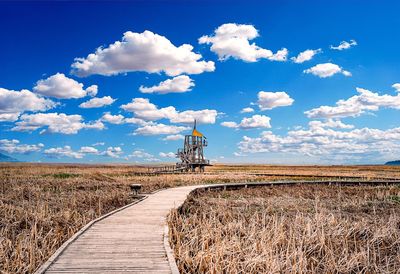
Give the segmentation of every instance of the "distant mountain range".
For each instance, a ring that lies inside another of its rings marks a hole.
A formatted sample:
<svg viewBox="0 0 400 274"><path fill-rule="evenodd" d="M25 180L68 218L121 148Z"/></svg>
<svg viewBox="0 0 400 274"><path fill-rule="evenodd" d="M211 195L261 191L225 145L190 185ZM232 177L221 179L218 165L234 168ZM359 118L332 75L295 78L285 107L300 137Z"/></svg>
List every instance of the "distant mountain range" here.
<svg viewBox="0 0 400 274"><path fill-rule="evenodd" d="M395 160L397 161L390 161L385 163L385 165L393 165L391 166L395 165L398 166L396 165L400 165L400 160Z"/></svg>
<svg viewBox="0 0 400 274"><path fill-rule="evenodd" d="M18 162L20 161L14 158L1 153L0 154L0 162Z"/></svg>

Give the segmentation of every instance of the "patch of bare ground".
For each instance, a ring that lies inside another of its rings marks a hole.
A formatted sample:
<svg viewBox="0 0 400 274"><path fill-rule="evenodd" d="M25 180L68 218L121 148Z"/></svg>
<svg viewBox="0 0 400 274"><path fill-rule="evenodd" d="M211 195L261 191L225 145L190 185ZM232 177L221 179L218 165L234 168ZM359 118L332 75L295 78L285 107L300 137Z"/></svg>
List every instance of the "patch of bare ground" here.
<svg viewBox="0 0 400 274"><path fill-rule="evenodd" d="M343 186L301 185L252 188L233 191L217 191L203 192L192 195L180 210L173 210L169 217L170 237L180 271L184 273L400 273L400 186Z"/></svg>

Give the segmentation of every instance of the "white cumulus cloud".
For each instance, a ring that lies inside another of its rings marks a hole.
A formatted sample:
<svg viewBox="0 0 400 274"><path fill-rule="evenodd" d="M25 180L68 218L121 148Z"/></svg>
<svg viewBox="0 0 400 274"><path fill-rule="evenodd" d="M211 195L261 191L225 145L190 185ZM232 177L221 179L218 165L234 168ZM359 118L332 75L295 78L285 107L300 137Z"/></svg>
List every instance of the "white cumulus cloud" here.
<svg viewBox="0 0 400 274"><path fill-rule="evenodd" d="M155 158L154 155L151 154L144 151L144 150L139 149L134 151L133 151L131 155L127 156L130 158L138 158L147 161L152 162L159 161L159 159Z"/></svg>
<svg viewBox="0 0 400 274"><path fill-rule="evenodd" d="M100 155L113 158L120 158L121 154L123 154L123 149L122 151L121 147L112 147L110 146L104 151L100 153Z"/></svg>
<svg viewBox="0 0 400 274"><path fill-rule="evenodd" d="M83 84L65 76L65 75L61 73L56 74L51 76L46 79L40 80L36 83L36 85L33 89L34 92L40 94L44 96L57 98L62 99L81 98L87 96L96 96L98 89L97 85L92 85L85 89L83 88Z"/></svg>
<svg viewBox="0 0 400 274"><path fill-rule="evenodd" d="M316 162L322 159L326 159L331 163L345 159L355 162L354 160L366 161L371 159L375 161L379 157L383 158L400 154L400 128L394 128L386 130L373 129L369 128L353 129L347 125L343 128L343 124L338 123L334 125L312 123L309 129L292 130L288 132L286 136L279 136L270 131L265 131L261 133L259 137L254 138L245 136L239 144L239 153L280 153L297 155L297 157L304 156L314 157Z"/></svg>
<svg viewBox="0 0 400 274"><path fill-rule="evenodd" d="M82 108L99 108L105 106L110 105L116 101L116 99L114 99L110 96L103 96L105 97L98 98L96 97L89 100L80 104L79 107Z"/></svg>
<svg viewBox="0 0 400 274"><path fill-rule="evenodd" d="M92 129L101 130L105 129L105 125L99 120L95 120L97 121L93 121L88 123L84 123L83 128L86 129Z"/></svg>
<svg viewBox="0 0 400 274"><path fill-rule="evenodd" d="M172 152L166 152L168 153L160 152L159 155L160 157L165 158L176 158L176 154Z"/></svg>
<svg viewBox="0 0 400 274"><path fill-rule="evenodd" d="M248 118L243 118L240 124L239 123L239 128L245 129L258 128L269 128L271 127L270 122L270 117L268 117L264 115L253 115L252 117Z"/></svg>
<svg viewBox="0 0 400 274"><path fill-rule="evenodd" d="M185 75L181 75L173 78L172 79L168 79L162 82L155 86L149 87L140 86L139 88L140 92L145 93L157 93L161 94L174 93L182 93L190 91L195 85L193 81L189 76Z"/></svg>
<svg viewBox="0 0 400 274"><path fill-rule="evenodd" d="M261 111L262 110L269 110L278 107L289 106L293 104L294 100L285 92L270 92L260 91L258 94L258 99L257 103Z"/></svg>
<svg viewBox="0 0 400 274"><path fill-rule="evenodd" d="M44 152L48 157L53 158L70 157L68 158L80 159L84 157L84 154L79 152L73 151L70 146L66 146L62 147L58 147L46 149Z"/></svg>
<svg viewBox="0 0 400 274"><path fill-rule="evenodd" d="M81 159L85 157L85 155L98 155L115 158L120 158L120 155L124 153L120 147L109 147L105 150L101 152L96 148L92 146L82 146L78 151L74 151L70 146L65 146L63 147L57 147L46 149L44 152L45 155L52 158L59 158L66 157L78 159ZM104 143L99 143L100 145L104 145ZM97 145L99 144L94 144Z"/></svg>
<svg viewBox="0 0 400 274"><path fill-rule="evenodd" d="M345 70L336 64L330 63L324 63L322 64L318 64L310 68L303 71L303 72L308 74L312 74L321 78L325 78L330 77L338 73L340 73L348 77L353 75L350 72Z"/></svg>
<svg viewBox="0 0 400 274"><path fill-rule="evenodd" d="M97 142L93 144L91 145L93 146L104 146L105 144L105 142Z"/></svg>
<svg viewBox="0 0 400 274"><path fill-rule="evenodd" d="M12 140L6 139L1 139L0 142L0 151L3 151L12 154L16 153L19 154L27 154L33 152L37 152L41 150L44 146L42 143L30 145L26 144L21 144L19 140L13 139Z"/></svg>
<svg viewBox="0 0 400 274"><path fill-rule="evenodd" d="M13 122L17 120L20 115L20 113L18 112L16 113L0 113L0 122Z"/></svg>
<svg viewBox="0 0 400 274"><path fill-rule="evenodd" d="M131 103L125 104L120 107L126 111L134 113L137 117L146 120L157 120L170 117L176 114L176 109L172 106L159 109L156 105L150 103L149 99L141 98L134 98Z"/></svg>
<svg viewBox="0 0 400 274"><path fill-rule="evenodd" d="M175 109L175 107L171 106L160 108L150 102L149 99L141 98L134 98L131 103L125 104L120 107L126 111L131 112L138 118L148 121L154 121L162 119L167 119L174 123L192 123L196 119L198 123L209 124L214 124L218 113L216 110L211 110L207 109L201 110L188 110L180 112Z"/></svg>
<svg viewBox="0 0 400 274"><path fill-rule="evenodd" d="M225 121L221 123L222 126L230 128L238 128L238 124L236 122L230 121Z"/></svg>
<svg viewBox="0 0 400 274"><path fill-rule="evenodd" d="M114 115L109 112L105 112L101 118L100 117L100 121L106 122L112 124L134 124L143 126L144 125L152 124L154 122L145 121L142 119L133 117L129 118L127 118L120 114Z"/></svg>
<svg viewBox="0 0 400 274"><path fill-rule="evenodd" d="M37 95L28 90L23 90L19 91L9 90L2 88L0 88L0 121L16 121L20 115L24 112L31 111L29 112L45 111L55 107L57 104L50 100Z"/></svg>
<svg viewBox="0 0 400 274"><path fill-rule="evenodd" d="M255 62L262 58L279 61L286 61L287 49L282 49L275 54L271 50L262 48L253 43L249 42L259 36L258 30L252 25L229 23L220 26L216 29L214 35L206 35L199 38L199 44L211 44L211 51L217 54L220 60L226 60L230 58L239 59L248 62Z"/></svg>
<svg viewBox="0 0 400 274"><path fill-rule="evenodd" d="M240 112L241 113L249 113L254 112L254 109L250 107L245 107L247 108L243 108Z"/></svg>
<svg viewBox="0 0 400 274"><path fill-rule="evenodd" d="M177 134L173 135L169 135L162 139L162 140L167 141L172 141L183 140L184 138L184 136L180 134Z"/></svg>
<svg viewBox="0 0 400 274"><path fill-rule="evenodd" d="M332 46L331 44L330 48L336 50L341 50L348 49L352 47L357 45L357 42L354 40L350 40L350 42L344 41L343 41L337 46Z"/></svg>
<svg viewBox="0 0 400 274"><path fill-rule="evenodd" d="M287 60L287 55L288 57L289 51L285 48L281 48L283 49L279 50L274 54L270 57L268 59L272 61L278 61L283 62Z"/></svg>
<svg viewBox="0 0 400 274"><path fill-rule="evenodd" d="M205 109L203 110L188 110L180 112L177 112L176 115L172 115L172 116L167 118L173 123L176 123L193 124L193 123L195 119L198 123L207 124L214 124L216 120L218 113L216 110Z"/></svg>
<svg viewBox="0 0 400 274"><path fill-rule="evenodd" d="M243 118L239 124L235 122L225 121L227 122L222 122L221 125L229 128L244 129L265 128L271 128L270 121L270 117L263 115L254 115L251 117L247 118Z"/></svg>
<svg viewBox="0 0 400 274"><path fill-rule="evenodd" d="M20 121L16 122L16 126L11 130L16 131L34 131L40 128L44 128L40 133L53 133L72 134L76 134L80 130L85 128L90 129L103 129L104 125L99 121L92 123L84 123L81 115L69 115L62 113L39 113L35 114L25 114L20 117Z"/></svg>
<svg viewBox="0 0 400 274"><path fill-rule="evenodd" d="M329 119L323 122L321 121L310 121L309 123L309 127L312 128L326 128L324 127L333 128L346 129L350 129L354 128L354 125L352 125L346 124L339 120Z"/></svg>
<svg viewBox="0 0 400 274"><path fill-rule="evenodd" d="M310 60L317 54L322 52L322 50L320 49L313 50L309 49L304 51L300 53L299 53L297 57L292 57L291 60L295 63L302 63Z"/></svg>
<svg viewBox="0 0 400 274"><path fill-rule="evenodd" d="M400 83L396 83L391 86L395 89L396 89L397 92L400 92Z"/></svg>
<svg viewBox="0 0 400 274"><path fill-rule="evenodd" d="M112 124L121 124L125 122L125 120L124 116L119 114L120 115L113 115L109 112L105 112L101 118L101 120Z"/></svg>
<svg viewBox="0 0 400 274"><path fill-rule="evenodd" d="M324 118L329 119L334 118L355 117L360 115L366 112L377 111L382 107L387 108L400 109L400 92L396 96L388 95L389 94L380 95L377 93L364 89L360 88L356 88L358 95L355 95L347 99L342 99L336 102L336 106L322 106L309 110L304 113L310 118Z"/></svg>
<svg viewBox="0 0 400 274"><path fill-rule="evenodd" d="M97 149L94 147L86 146L84 146L80 148L79 153L88 154L97 154L99 153L98 149Z"/></svg>
<svg viewBox="0 0 400 274"><path fill-rule="evenodd" d="M134 132L135 135L156 135L167 134L165 135L177 134L183 131L188 130L191 128L189 127L179 126L160 124L150 124L152 125L147 125L137 128Z"/></svg>
<svg viewBox="0 0 400 274"><path fill-rule="evenodd" d="M157 73L164 72L170 76L176 76L183 73L190 74L197 74L215 70L214 62L201 60L202 56L193 51L193 46L186 44L176 47L165 37L146 30L142 33L137 33L129 31L124 33L122 41L117 41L107 47L99 47L95 52L90 54L85 58L76 58L74 63L71 65L72 69L72 73L78 76L86 76L94 74L109 75L137 71L142 71L150 73Z"/></svg>

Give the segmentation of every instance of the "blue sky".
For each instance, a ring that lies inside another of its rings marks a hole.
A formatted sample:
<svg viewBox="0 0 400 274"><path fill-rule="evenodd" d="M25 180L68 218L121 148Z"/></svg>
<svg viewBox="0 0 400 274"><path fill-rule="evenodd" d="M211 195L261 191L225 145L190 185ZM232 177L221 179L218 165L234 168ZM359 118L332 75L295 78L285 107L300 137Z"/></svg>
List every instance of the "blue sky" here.
<svg viewBox="0 0 400 274"><path fill-rule="evenodd" d="M147 163L176 161L171 155L182 145L181 135L188 134L194 117L200 121L198 128L210 141L205 155L213 161L238 163L343 164L379 163L398 158L400 150L400 56L399 52L400 32L399 3L395 1L273 1L199 2L144 1L134 2L75 2L0 2L0 53L2 64L0 68L0 151L24 161L96 163L100 162Z"/></svg>

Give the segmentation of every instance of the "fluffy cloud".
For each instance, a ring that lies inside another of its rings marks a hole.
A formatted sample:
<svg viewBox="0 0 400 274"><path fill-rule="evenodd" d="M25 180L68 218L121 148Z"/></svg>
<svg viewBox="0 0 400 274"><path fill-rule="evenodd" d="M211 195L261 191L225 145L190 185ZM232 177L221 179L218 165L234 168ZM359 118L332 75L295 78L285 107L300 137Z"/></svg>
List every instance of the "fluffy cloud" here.
<svg viewBox="0 0 400 274"><path fill-rule="evenodd" d="M368 128L345 130L339 130L333 129L325 125L318 126L314 123L313 126L306 130L299 130L289 131L286 136L278 136L269 131L262 132L259 137L253 138L245 136L239 144L239 149L240 153L256 153L260 152L287 153L316 157L320 159L330 159L331 161L337 159L359 159L365 161L370 157L375 160L379 156L391 155L400 153L400 128L395 128L387 130L372 129Z"/></svg>
<svg viewBox="0 0 400 274"><path fill-rule="evenodd" d="M158 108L155 104L150 103L149 99L141 98L134 98L131 103L125 104L120 107L126 111L131 112L138 118L148 121L154 121L162 119L167 119L174 123L192 123L196 119L200 123L211 124L215 123L216 118L218 114L216 110L209 110L209 109L194 111L195 110L190 110L179 112L172 106L167 107L163 108Z"/></svg>
<svg viewBox="0 0 400 274"><path fill-rule="evenodd" d="M22 115L20 121L16 122L16 126L11 130L16 131L32 131L36 130L40 128L44 128L40 133L53 133L72 134L76 134L80 130L85 128L90 129L103 129L104 125L99 121L92 123L84 123L81 115L69 115L62 113L38 113L36 114L26 114Z"/></svg>
<svg viewBox="0 0 400 274"><path fill-rule="evenodd" d="M27 154L33 152L37 152L41 150L44 146L42 143L32 145L24 144L20 144L20 141L15 139L11 140L5 139L1 139L0 142L0 151L3 151L11 154L15 153L22 154Z"/></svg>
<svg viewBox="0 0 400 274"><path fill-rule="evenodd" d="M73 151L70 146L66 146L62 147L59 147L47 149L44 152L48 157L53 158L69 157L70 158L79 159L83 158L84 154L82 153Z"/></svg>
<svg viewBox="0 0 400 274"><path fill-rule="evenodd" d="M168 79L162 82L155 86L149 87L140 86L139 90L143 93L157 93L161 94L174 93L183 93L191 90L191 88L195 86L194 82L193 81L189 76L185 75L181 75L175 77L171 79Z"/></svg>
<svg viewBox="0 0 400 274"><path fill-rule="evenodd" d="M354 128L354 125L345 124L339 120L328 119L328 120L323 122L321 121L313 121L309 122L309 127L312 128L333 128L346 129L350 129Z"/></svg>
<svg viewBox="0 0 400 274"><path fill-rule="evenodd" d="M203 110L189 110L181 112L177 112L176 115L169 117L170 122L175 123L177 123L192 124L195 119L198 123L209 124L214 124L216 120L216 118L218 114L216 110L213 110L205 109Z"/></svg>
<svg viewBox="0 0 400 274"><path fill-rule="evenodd" d="M45 111L52 108L56 106L56 103L48 99L39 96L33 93L28 90L23 90L19 91L9 90L2 88L0 88L0 121L16 121L21 113L28 111L34 112L39 111Z"/></svg>
<svg viewBox="0 0 400 274"><path fill-rule="evenodd" d="M193 52L193 47L188 44L184 44L178 47L174 45L165 37L154 33L150 31L145 31L142 33L136 33L129 31L124 33L122 41L117 41L105 48L99 47L95 53L91 53L85 58L76 58L74 63L71 65L72 69L72 73L78 76L86 76L94 74L107 75L112 75L135 71L144 71L150 73L159 73L163 71L168 75L173 76L185 73L190 74L198 74L207 71L214 71L215 67L214 62L201 60L202 56Z"/></svg>
<svg viewBox="0 0 400 274"><path fill-rule="evenodd" d="M101 118L101 120L112 124L121 124L125 122L125 119L123 115L113 115L109 112L105 112Z"/></svg>
<svg viewBox="0 0 400 274"><path fill-rule="evenodd" d="M132 112L139 118L146 120L157 120L165 118L168 118L176 114L176 112L175 108L171 106L169 107L159 109L156 105L150 103L149 99L141 98L134 98L131 103L126 104L121 106L121 108L125 110L125 111Z"/></svg>
<svg viewBox="0 0 400 274"><path fill-rule="evenodd" d="M349 71L344 70L339 66L335 64L331 63L324 63L322 64L318 64L310 68L303 71L304 73L311 74L315 75L321 78L325 78L330 77L338 73L340 73L348 77L352 75Z"/></svg>
<svg viewBox="0 0 400 274"><path fill-rule="evenodd" d="M343 100L343 99L336 102L336 106L321 106L317 108L306 111L305 114L310 118L325 118L329 119L333 118L354 117L358 116L368 111L378 111L380 107L383 107L396 109L400 109L400 92L396 96L388 95L389 94L380 95L371 91L365 89L359 88L355 88L359 94L351 97L349 99Z"/></svg>
<svg viewBox="0 0 400 274"><path fill-rule="evenodd" d="M270 121L270 117L268 117L264 115L253 115L252 117L248 118L243 118L241 122L238 124L234 122L224 122L220 125L231 128L243 129L264 128L271 128Z"/></svg>
<svg viewBox="0 0 400 274"><path fill-rule="evenodd" d="M148 122L143 120L139 118L132 117L130 118L125 118L122 114L114 115L109 112L105 112L101 118L100 117L100 121L106 122L112 124L134 124L143 126L146 125L152 124L154 122Z"/></svg>
<svg viewBox="0 0 400 274"><path fill-rule="evenodd" d="M85 146L81 147L78 151L74 151L70 146L65 146L63 147L58 147L47 149L44 152L48 157L55 158L67 157L71 158L80 159L84 158L85 155L97 155L109 157L114 158L120 158L120 155L124 153L120 147L109 147L105 150L101 152L96 148L91 146ZM100 144L104 145L104 143Z"/></svg>
<svg viewBox="0 0 400 274"><path fill-rule="evenodd" d="M165 152L160 152L159 155L160 157L165 158L176 158L176 154L172 152L164 153Z"/></svg>
<svg viewBox="0 0 400 274"><path fill-rule="evenodd" d="M97 154L99 153L98 149L97 149L93 147L88 146L84 146L80 148L79 153L88 154Z"/></svg>
<svg viewBox="0 0 400 274"><path fill-rule="evenodd" d="M268 59L272 61L278 61L283 62L287 60L288 53L289 53L287 49L285 48L281 48L283 49L279 50L274 54L270 57Z"/></svg>
<svg viewBox="0 0 400 274"><path fill-rule="evenodd" d="M89 123L84 123L84 124L83 128L86 129L92 129L101 130L105 129L105 126L101 121L97 120L98 121L94 121Z"/></svg>
<svg viewBox="0 0 400 274"><path fill-rule="evenodd" d="M243 108L240 112L241 113L249 113L254 112L254 109L250 107L245 107L247 108Z"/></svg>
<svg viewBox="0 0 400 274"><path fill-rule="evenodd" d="M36 85L33 89L35 92L44 96L53 97L60 99L81 98L89 95L92 96L96 96L98 88L97 85L92 85L85 89L83 88L83 84L65 76L63 73L58 73L43 80L39 80Z"/></svg>
<svg viewBox="0 0 400 274"><path fill-rule="evenodd" d="M135 135L154 135L169 134L169 135L173 134L177 134L183 131L191 129L189 127L179 126L160 124L150 124L152 125L147 125L137 128L134 132Z"/></svg>
<svg viewBox="0 0 400 274"><path fill-rule="evenodd" d="M226 122L222 122L221 125L225 127L232 128L238 128L238 124L236 122L228 121L224 121Z"/></svg>
<svg viewBox="0 0 400 274"><path fill-rule="evenodd" d="M131 155L127 156L130 158L138 158L142 159L146 161L152 161L150 162L159 161L159 159L155 158L153 155L142 150L134 150Z"/></svg>
<svg viewBox="0 0 400 274"><path fill-rule="evenodd" d="M103 142L97 142L93 144L91 145L93 146L103 146L106 144Z"/></svg>
<svg viewBox="0 0 400 274"><path fill-rule="evenodd" d="M108 147L105 151L101 152L100 155L113 158L120 158L120 155L123 154L123 150L119 147Z"/></svg>
<svg viewBox="0 0 400 274"><path fill-rule="evenodd" d="M253 115L252 117L248 118L243 118L240 124L239 123L239 128L243 129L262 128L269 128L271 127L270 122L270 118L264 115Z"/></svg>
<svg viewBox="0 0 400 274"><path fill-rule="evenodd" d="M395 83L397 84L393 84L392 86L395 90L396 89L397 92L400 92L400 83Z"/></svg>
<svg viewBox="0 0 400 274"><path fill-rule="evenodd" d="M350 42L344 41L343 41L337 46L332 46L331 44L330 48L336 50L341 50L348 49L352 47L357 45L357 42L354 40L350 40Z"/></svg>
<svg viewBox="0 0 400 274"><path fill-rule="evenodd" d="M153 122L146 121L142 119L134 117L130 117L132 118L125 118L123 122L127 124L133 124L142 126L147 125L153 124Z"/></svg>
<svg viewBox="0 0 400 274"><path fill-rule="evenodd" d="M116 101L116 99L114 99L110 96L103 96L105 97L97 98L93 98L85 102L84 102L79 105L80 108L99 108L105 106L110 105Z"/></svg>
<svg viewBox="0 0 400 274"><path fill-rule="evenodd" d="M173 135L169 135L162 139L162 140L167 141L172 141L183 140L184 138L184 136L180 134L177 134Z"/></svg>
<svg viewBox="0 0 400 274"><path fill-rule="evenodd" d="M17 120L20 115L20 113L18 112L16 113L0 113L0 122L13 122Z"/></svg>
<svg viewBox="0 0 400 274"><path fill-rule="evenodd" d="M261 111L262 110L267 110L272 109L277 107L288 106L293 105L291 104L295 101L285 92L268 92L260 91L258 94L258 99L257 103Z"/></svg>
<svg viewBox="0 0 400 274"><path fill-rule="evenodd" d="M297 57L292 57L291 60L296 63L303 63L303 62L311 60L315 55L322 52L322 50L320 49L313 50L309 49L304 51L300 53L299 53Z"/></svg>
<svg viewBox="0 0 400 274"><path fill-rule="evenodd" d="M220 60L226 60L232 57L233 58L242 60L248 62L255 62L262 58L279 61L286 61L287 49L283 49L274 54L273 54L271 50L261 48L254 43L250 44L250 40L256 39L259 35L258 30L252 25L228 23L220 26L216 29L214 35L208 36L206 35L199 38L199 44L211 44L211 51L217 54Z"/></svg>
<svg viewBox="0 0 400 274"><path fill-rule="evenodd" d="M132 157L141 158L147 158L152 157L154 156L142 150L135 150L135 152L134 150L130 156Z"/></svg>

